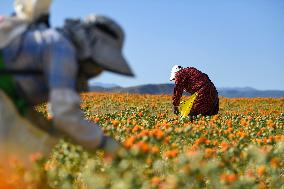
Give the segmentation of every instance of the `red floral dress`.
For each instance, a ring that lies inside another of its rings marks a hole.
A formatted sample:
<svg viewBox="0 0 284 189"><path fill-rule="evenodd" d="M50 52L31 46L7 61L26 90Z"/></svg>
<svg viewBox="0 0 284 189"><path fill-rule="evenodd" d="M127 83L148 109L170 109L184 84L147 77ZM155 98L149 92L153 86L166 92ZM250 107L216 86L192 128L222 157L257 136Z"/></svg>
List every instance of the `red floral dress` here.
<svg viewBox="0 0 284 189"><path fill-rule="evenodd" d="M181 97L182 97L183 91L185 91L191 94L198 92L198 96L194 102L193 106L191 110L190 115L196 115L200 114L205 115L216 115L219 110L219 102L218 93L215 86L206 74L200 71L193 67L187 67L177 72L175 78L175 84L173 95L173 106L179 106Z"/></svg>

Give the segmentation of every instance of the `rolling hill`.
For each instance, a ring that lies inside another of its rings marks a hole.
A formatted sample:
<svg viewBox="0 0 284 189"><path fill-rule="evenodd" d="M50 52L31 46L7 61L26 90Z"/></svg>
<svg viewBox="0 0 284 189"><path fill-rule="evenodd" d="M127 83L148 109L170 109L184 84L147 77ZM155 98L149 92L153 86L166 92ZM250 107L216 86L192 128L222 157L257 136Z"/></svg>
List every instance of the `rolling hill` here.
<svg viewBox="0 0 284 189"><path fill-rule="evenodd" d="M151 84L143 85L128 87L120 87L116 85L112 84L108 84L104 85L105 84L100 83L100 85L93 84L90 84L90 91L105 92L126 93L148 94L170 94L170 96L173 92L174 84ZM249 87L246 87L242 88L219 88L217 89L220 97L221 96L232 98L245 97L251 98L258 97L270 97L274 98L279 97L284 97L284 91L278 90L259 90Z"/></svg>

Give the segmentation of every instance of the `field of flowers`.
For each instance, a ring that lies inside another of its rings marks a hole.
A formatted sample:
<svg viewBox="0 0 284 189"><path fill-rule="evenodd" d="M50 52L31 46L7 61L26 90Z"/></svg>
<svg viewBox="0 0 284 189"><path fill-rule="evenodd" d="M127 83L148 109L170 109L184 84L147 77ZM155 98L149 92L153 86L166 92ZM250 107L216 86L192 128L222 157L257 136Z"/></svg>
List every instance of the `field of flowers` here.
<svg viewBox="0 0 284 189"><path fill-rule="evenodd" d="M104 158L103 152L99 151L94 154L87 152L80 147L63 140L55 147L50 157L46 160L35 154L32 159L35 163L36 171L32 174L41 183L45 183L52 188L77 188L81 189L96 188L129 189L143 188L164 189L193 188L230 188L249 189L254 188L263 189L267 188L284 189L284 98L240 98L236 99L220 98L220 111L218 115L209 117L200 116L182 119L172 113L171 96L163 95L143 95L86 93L82 95L83 102L81 106L85 113L86 118L101 125L105 133L113 137L122 143L126 150L121 151L118 157L111 161ZM45 105L38 109L44 112Z"/></svg>

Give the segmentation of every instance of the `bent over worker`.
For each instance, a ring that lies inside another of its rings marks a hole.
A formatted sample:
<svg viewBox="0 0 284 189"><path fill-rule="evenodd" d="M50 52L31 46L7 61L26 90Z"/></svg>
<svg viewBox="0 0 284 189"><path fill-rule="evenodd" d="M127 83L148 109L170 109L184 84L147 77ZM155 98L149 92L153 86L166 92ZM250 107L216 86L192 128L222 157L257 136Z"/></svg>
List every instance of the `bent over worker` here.
<svg viewBox="0 0 284 189"><path fill-rule="evenodd" d="M79 92L86 89L88 79L98 75L105 70L129 76L134 76L122 54L124 35L122 28L113 20L103 16L91 15L83 19L70 19L66 20L64 27L60 29L49 28L47 17L50 0L37 1L23 0L17 0L16 17L0 17L0 75L1 79L0 86L0 143L16 144L22 148L27 147L31 151L49 151L60 136L67 136L77 143L90 150L102 149L111 155L115 154L120 147L118 143L110 137L105 136L99 126L84 119L84 115L80 108L80 99ZM49 101L53 118L50 124L33 110L33 106Z"/></svg>
<svg viewBox="0 0 284 189"><path fill-rule="evenodd" d="M174 113L177 114L179 113L180 100L184 91L193 94L197 94L197 96L193 103L192 107L190 111L189 115L194 116L201 114L202 115L216 115L219 110L219 102L218 93L213 83L209 78L207 74L203 73L194 67L190 67L184 68L181 66L175 65L172 69L170 80L175 82L175 86L174 88L172 100L173 100L173 105Z"/></svg>

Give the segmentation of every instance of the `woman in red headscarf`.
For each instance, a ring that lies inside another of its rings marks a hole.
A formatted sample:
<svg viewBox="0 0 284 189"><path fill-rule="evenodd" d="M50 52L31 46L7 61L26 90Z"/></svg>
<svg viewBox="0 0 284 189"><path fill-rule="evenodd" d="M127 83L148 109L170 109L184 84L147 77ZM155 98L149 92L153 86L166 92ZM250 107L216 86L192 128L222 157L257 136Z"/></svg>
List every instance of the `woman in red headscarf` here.
<svg viewBox="0 0 284 189"><path fill-rule="evenodd" d="M185 91L191 94L198 93L198 95L194 102L191 110L189 115L194 116L201 114L202 115L214 115L218 114L219 108L219 102L218 93L215 86L209 78L207 74L203 73L195 68L191 67L184 68L180 66L175 65L172 69L170 80L175 81L175 85L173 95L173 101L174 113L177 114L179 113L180 100L184 91Z"/></svg>

